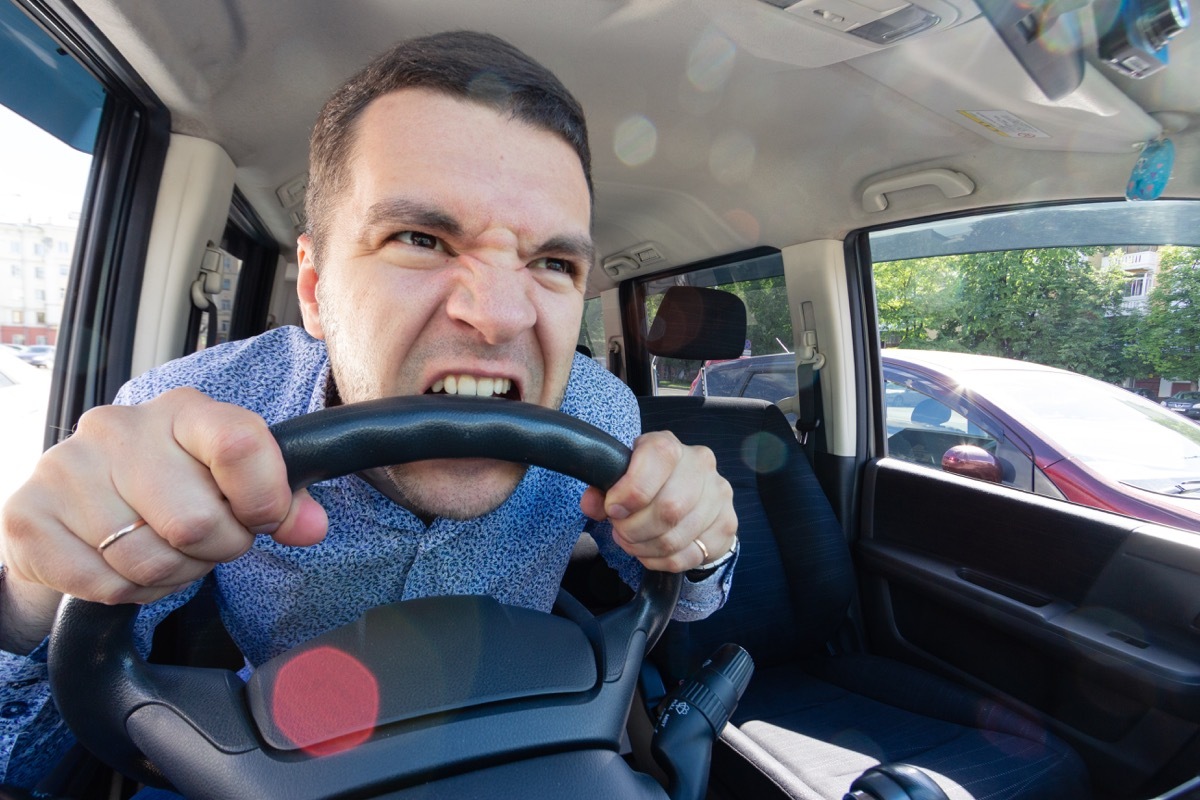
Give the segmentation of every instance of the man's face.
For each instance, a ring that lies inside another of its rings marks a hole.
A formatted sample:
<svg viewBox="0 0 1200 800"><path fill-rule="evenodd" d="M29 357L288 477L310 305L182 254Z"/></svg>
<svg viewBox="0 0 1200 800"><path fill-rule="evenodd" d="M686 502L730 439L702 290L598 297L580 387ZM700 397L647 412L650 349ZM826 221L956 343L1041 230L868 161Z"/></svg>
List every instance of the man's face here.
<svg viewBox="0 0 1200 800"><path fill-rule="evenodd" d="M334 204L318 265L310 238L300 237L298 288L306 330L327 342L334 377L344 403L390 396L431 393L486 394L557 408L565 391L578 332L587 273L593 257L590 235L590 196L576 151L560 137L482 106L423 89L406 89L375 99L357 121L348 190ZM419 514L464 517L480 515L503 502L521 479L523 467L490 459L415 462L389 471L408 506Z"/></svg>

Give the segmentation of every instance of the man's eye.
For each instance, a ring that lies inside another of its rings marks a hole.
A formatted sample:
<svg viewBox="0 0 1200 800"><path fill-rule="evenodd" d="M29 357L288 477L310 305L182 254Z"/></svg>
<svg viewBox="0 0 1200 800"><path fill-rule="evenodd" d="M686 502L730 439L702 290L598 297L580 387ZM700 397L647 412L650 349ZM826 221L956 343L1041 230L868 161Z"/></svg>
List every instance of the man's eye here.
<svg viewBox="0 0 1200 800"><path fill-rule="evenodd" d="M559 272L568 275L573 275L577 272L574 263L566 259L552 258L538 258L530 263L530 267L536 269L542 269L555 272Z"/></svg>
<svg viewBox="0 0 1200 800"><path fill-rule="evenodd" d="M396 240L412 246L440 251L445 251L445 244L438 238L428 234L416 231L404 231L395 236Z"/></svg>

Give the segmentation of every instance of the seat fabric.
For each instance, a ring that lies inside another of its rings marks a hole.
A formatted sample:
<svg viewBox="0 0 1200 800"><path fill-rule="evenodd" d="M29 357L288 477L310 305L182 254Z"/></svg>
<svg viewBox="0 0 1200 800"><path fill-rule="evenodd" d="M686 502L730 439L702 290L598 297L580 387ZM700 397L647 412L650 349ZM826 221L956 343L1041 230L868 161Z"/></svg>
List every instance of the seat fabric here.
<svg viewBox="0 0 1200 800"><path fill-rule="evenodd" d="M865 655L829 656L825 648L845 620L854 589L850 552L840 527L806 457L778 408L763 401L730 398L640 397L644 430L670 430L685 444L704 444L715 452L719 470L734 488L741 549L727 606L704 621L671 624L654 654L668 681L682 678L725 641L744 646L756 662L756 673L724 736L724 750L713 761L713 782L728 795L748 797L841 798L855 777L880 762L907 762L926 770L954 800L1066 800L1089 797L1085 770L1077 754L1040 724L991 699L903 663Z"/></svg>

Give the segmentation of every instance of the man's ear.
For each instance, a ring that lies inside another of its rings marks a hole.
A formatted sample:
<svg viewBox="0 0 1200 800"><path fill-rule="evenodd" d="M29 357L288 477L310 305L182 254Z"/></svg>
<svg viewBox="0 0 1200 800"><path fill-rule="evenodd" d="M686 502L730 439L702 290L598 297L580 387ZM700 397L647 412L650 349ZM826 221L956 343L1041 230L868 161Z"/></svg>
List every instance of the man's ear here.
<svg viewBox="0 0 1200 800"><path fill-rule="evenodd" d="M309 334L318 339L324 339L324 333L320 321L320 310L317 298L317 285L319 278L316 267L314 244L307 232L299 237L297 243L297 254L299 267L297 282L297 291L304 328Z"/></svg>

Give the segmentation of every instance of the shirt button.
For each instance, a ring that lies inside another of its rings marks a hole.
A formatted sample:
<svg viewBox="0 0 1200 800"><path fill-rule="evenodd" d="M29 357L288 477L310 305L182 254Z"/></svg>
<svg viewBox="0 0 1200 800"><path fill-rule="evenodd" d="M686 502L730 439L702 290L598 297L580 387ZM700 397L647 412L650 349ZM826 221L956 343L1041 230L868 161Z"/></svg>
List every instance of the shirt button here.
<svg viewBox="0 0 1200 800"><path fill-rule="evenodd" d="M0 718L7 719L11 719L19 717L23 715L27 712L29 707L25 702L17 701L13 701L0 706Z"/></svg>

